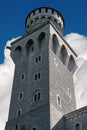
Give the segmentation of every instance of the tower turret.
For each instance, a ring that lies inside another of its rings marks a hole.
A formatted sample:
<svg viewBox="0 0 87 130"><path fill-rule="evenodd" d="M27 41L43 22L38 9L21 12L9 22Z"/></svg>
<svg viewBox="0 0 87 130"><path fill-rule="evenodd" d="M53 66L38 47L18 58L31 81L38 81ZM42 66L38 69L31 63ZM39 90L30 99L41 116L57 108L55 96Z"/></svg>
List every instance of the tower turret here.
<svg viewBox="0 0 87 130"><path fill-rule="evenodd" d="M26 27L26 32L29 32L37 28L38 27L40 27L43 23L48 21L52 21L61 33L63 33L64 27L64 20L62 15L56 10L51 8L43 7L42 8L38 8L29 13L29 14L26 19L25 23Z"/></svg>

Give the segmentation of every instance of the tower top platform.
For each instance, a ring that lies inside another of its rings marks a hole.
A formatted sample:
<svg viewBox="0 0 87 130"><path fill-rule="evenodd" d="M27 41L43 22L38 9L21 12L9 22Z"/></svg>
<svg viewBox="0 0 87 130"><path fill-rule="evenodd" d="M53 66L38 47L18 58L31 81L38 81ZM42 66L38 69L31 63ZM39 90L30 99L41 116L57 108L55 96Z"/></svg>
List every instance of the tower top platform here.
<svg viewBox="0 0 87 130"><path fill-rule="evenodd" d="M46 7L40 7L42 8L38 8L30 12L26 18L25 24L26 30L27 33L31 31L37 27L48 21L52 21L61 33L63 33L64 29L64 19L62 15L56 10L52 8Z"/></svg>

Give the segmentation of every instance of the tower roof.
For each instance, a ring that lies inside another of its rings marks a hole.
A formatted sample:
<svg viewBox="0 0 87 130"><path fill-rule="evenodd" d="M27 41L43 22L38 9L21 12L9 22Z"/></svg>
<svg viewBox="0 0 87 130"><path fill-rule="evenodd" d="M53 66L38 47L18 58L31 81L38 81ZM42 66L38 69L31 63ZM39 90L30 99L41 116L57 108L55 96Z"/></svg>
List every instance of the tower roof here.
<svg viewBox="0 0 87 130"><path fill-rule="evenodd" d="M52 8L46 7L40 7L42 8L37 8L30 12L26 18L25 24L26 30L26 32L29 32L38 26L39 26L43 23L51 20L55 25L61 33L63 33L64 27L64 19L62 15L56 10Z"/></svg>

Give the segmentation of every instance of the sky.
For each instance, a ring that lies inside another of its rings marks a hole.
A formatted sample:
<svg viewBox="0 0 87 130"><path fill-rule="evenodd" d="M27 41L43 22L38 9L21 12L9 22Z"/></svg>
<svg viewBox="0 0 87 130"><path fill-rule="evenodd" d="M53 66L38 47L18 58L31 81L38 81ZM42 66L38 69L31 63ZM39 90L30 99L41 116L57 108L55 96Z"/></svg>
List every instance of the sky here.
<svg viewBox="0 0 87 130"><path fill-rule="evenodd" d="M14 40L18 37L23 35L26 33L25 28L25 19L29 12L34 9L40 7L50 7L54 8L60 12L63 16L65 21L65 24L64 37L68 43L78 55L76 62L78 67L76 71L73 76L75 89L76 100L77 108L80 108L86 105L87 105L87 100L86 102L87 96L87 48L87 25L86 27L87 21L87 0L61 0L43 0L45 1L39 0L27 0L23 1L17 0L13 1L9 0L8 1L4 0L1 0L0 3L0 130L4 130L5 124L8 118L9 105L10 101L12 87L14 71L14 64L10 56L10 51L6 49L7 44L8 45Z"/></svg>

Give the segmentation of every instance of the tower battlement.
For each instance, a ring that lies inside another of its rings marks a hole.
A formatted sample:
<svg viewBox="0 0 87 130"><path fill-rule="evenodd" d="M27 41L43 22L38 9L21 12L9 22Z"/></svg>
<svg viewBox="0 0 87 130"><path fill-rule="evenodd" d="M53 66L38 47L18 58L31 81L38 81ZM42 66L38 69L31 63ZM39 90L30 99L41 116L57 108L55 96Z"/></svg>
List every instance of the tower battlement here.
<svg viewBox="0 0 87 130"><path fill-rule="evenodd" d="M26 28L26 32L30 32L31 31L45 22L50 21L52 21L61 33L63 33L64 29L64 21L63 17L59 12L54 9L45 7L41 7L43 8L38 8L30 12L27 17L25 23Z"/></svg>

